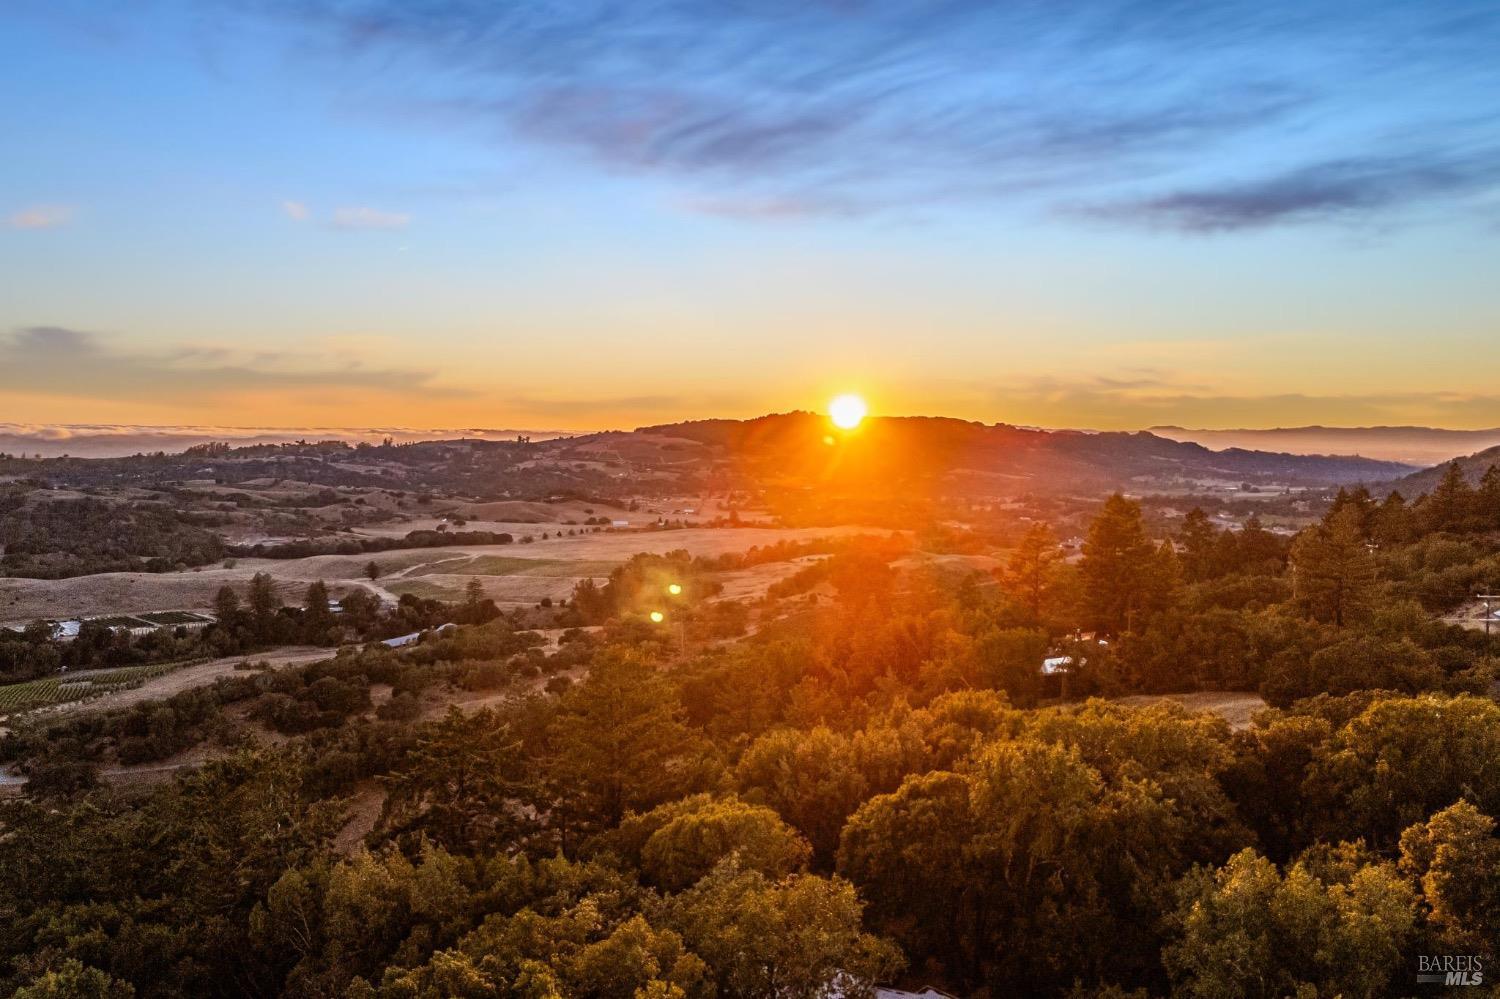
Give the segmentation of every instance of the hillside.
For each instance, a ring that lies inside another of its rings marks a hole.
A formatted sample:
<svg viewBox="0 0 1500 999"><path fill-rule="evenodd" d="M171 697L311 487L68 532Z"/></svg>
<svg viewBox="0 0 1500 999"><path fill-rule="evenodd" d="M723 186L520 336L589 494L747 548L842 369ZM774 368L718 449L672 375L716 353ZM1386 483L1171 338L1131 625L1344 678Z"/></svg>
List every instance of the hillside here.
<svg viewBox="0 0 1500 999"><path fill-rule="evenodd" d="M325 488L428 490L486 500L540 500L559 494L602 497L620 494L655 495L690 488L702 475L725 474L739 487L844 485L870 496L918 484L980 495L1130 491L1221 490L1249 484L1259 488L1314 487L1391 481L1416 470L1414 465L1357 457L1294 454L1237 448L1218 450L1145 432L1051 431L932 417L871 418L853 434L834 433L823 415L795 411L747 420L704 420L532 442L461 439L378 446L340 441L241 446L212 443L178 453L109 458L0 459L0 477L71 489L132 487L156 492L196 481L198 489L243 490L297 482L310 491Z"/></svg>
<svg viewBox="0 0 1500 999"><path fill-rule="evenodd" d="M1449 462L1441 464L1406 475L1395 482L1392 486L1409 499L1430 492L1442 478ZM1492 465L1500 464L1500 444L1456 460L1472 485L1477 485L1487 469Z"/></svg>
<svg viewBox="0 0 1500 999"><path fill-rule="evenodd" d="M1410 465L1364 458L1276 453L1233 448L1220 451L1147 433L1048 431L925 417L871 418L855 434L831 435L823 417L807 413L775 414L748 421L710 420L642 428L635 433L655 439L675 439L707 446L715 457L757 477L821 483L858 481L896 483L967 478L988 492L1059 492L1116 488L1137 490L1251 484L1259 486L1322 486L1386 480L1411 470Z"/></svg>
<svg viewBox="0 0 1500 999"><path fill-rule="evenodd" d="M447 527L524 536L526 525L558 522L558 502L575 501L568 518L585 525L607 513L666 500L664 511L701 505L672 499L735 492L785 524L899 525L930 515L948 499L1089 498L1110 492L1272 497L1286 490L1388 482L1414 471L1411 466L1360 458L1295 455L1237 449L1218 451L1145 433L1050 431L923 417L870 419L852 434L835 431L821 415L791 412L748 420L708 420L538 442L457 440L374 446L336 441L236 447L216 443L168 454L107 458L0 458L0 573L59 578L100 572L172 570L309 538L319 543L294 554L363 553L436 544ZM346 536L356 529L372 535L356 545Z"/></svg>

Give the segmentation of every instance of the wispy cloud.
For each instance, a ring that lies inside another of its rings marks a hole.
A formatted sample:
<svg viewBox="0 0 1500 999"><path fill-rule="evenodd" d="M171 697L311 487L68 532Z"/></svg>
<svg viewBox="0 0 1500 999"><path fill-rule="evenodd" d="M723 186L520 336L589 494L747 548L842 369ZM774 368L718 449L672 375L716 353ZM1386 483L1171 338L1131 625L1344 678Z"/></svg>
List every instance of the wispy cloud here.
<svg viewBox="0 0 1500 999"><path fill-rule="evenodd" d="M1431 426L1492 426L1500 409L1500 394L1483 391L1426 392L1395 390L1389 392L1267 393L1229 394L1173 372L1139 368L1114 378L1089 375L1015 378L997 386L993 383L955 386L954 398L966 393L995 412L1023 414L1025 422L1051 426L1137 428L1171 424L1186 426L1290 426L1319 423L1348 426L1426 425Z"/></svg>
<svg viewBox="0 0 1500 999"><path fill-rule="evenodd" d="M57 326L23 327L0 339L0 390L122 401L148 401L168 398L195 406L256 393L356 390L425 398L466 396L472 393L435 383L433 371L367 367L355 361L321 354L263 350L248 351L216 346L180 346L165 351L123 347L93 333Z"/></svg>
<svg viewBox="0 0 1500 999"><path fill-rule="evenodd" d="M517 410L549 418L566 418L584 415L591 417L622 412L679 412L690 409L692 404L686 396L666 395L633 395L627 396L572 398L568 399L515 396L508 400Z"/></svg>
<svg viewBox="0 0 1500 999"><path fill-rule="evenodd" d="M58 228L66 225L72 221L75 215L75 210L73 206L61 204L37 204L19 210L8 217L8 223L11 228L36 230Z"/></svg>
<svg viewBox="0 0 1500 999"><path fill-rule="evenodd" d="M281 205L282 212L289 218L299 222L307 220L310 215L309 208L304 202L293 200L284 200Z"/></svg>
<svg viewBox="0 0 1500 999"><path fill-rule="evenodd" d="M687 187L678 203L696 212L760 219L862 214L921 206L1009 202L1040 212L1059 204L1105 205L1091 214L1194 232L1377 213L1466 193L1488 176L1463 150L1495 148L1500 117L1500 9L1473 5L1330 3L1203 4L1179 0L1082 0L1078 3L866 0L760 0L721 6L686 0L599 0L586 4L498 4L485 0L416 4L400 0L235 0L304 33L297 50L338 65L402 121L457 124L503 141L566 150L609 169L667 176Z"/></svg>
<svg viewBox="0 0 1500 999"><path fill-rule="evenodd" d="M1329 161L1254 180L1186 190L1090 209L1097 216L1200 232L1229 231L1367 213L1384 208L1485 191L1500 186L1500 146L1461 155L1434 153L1354 158Z"/></svg>
<svg viewBox="0 0 1500 999"><path fill-rule="evenodd" d="M396 230L405 228L411 222L408 214L380 210L365 206L341 207L332 214L330 223L334 228L349 230Z"/></svg>
<svg viewBox="0 0 1500 999"><path fill-rule="evenodd" d="M742 220L782 220L838 216L850 216L859 214L870 206L830 195L802 196L694 197L678 200L675 205L686 213Z"/></svg>

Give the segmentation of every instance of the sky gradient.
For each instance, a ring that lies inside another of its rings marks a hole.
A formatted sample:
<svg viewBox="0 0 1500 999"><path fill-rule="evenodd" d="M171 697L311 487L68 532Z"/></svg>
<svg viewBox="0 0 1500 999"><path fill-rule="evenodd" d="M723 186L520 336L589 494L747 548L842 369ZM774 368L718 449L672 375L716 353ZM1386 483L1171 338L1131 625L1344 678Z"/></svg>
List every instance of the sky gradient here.
<svg viewBox="0 0 1500 999"><path fill-rule="evenodd" d="M0 422L592 428L819 407L837 391L862 391L876 411L1095 428L1405 423L1500 426L1500 7L1493 3L883 2L876 0L489 3L478 0L159 0L148 2L9 1L0 18Z"/></svg>

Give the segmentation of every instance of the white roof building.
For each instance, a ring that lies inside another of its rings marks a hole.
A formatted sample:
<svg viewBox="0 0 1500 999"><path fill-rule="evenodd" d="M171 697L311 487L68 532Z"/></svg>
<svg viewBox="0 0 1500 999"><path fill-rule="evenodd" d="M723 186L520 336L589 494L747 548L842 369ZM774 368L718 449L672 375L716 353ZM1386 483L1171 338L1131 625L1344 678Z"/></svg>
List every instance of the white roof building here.
<svg viewBox="0 0 1500 999"><path fill-rule="evenodd" d="M458 626L450 622L425 631L419 631L381 641L382 645L392 648L399 648L416 643L429 631L436 633L441 633Z"/></svg>
<svg viewBox="0 0 1500 999"><path fill-rule="evenodd" d="M1070 656L1056 656L1045 658L1042 663L1041 671L1043 675L1055 675L1070 672L1074 659Z"/></svg>

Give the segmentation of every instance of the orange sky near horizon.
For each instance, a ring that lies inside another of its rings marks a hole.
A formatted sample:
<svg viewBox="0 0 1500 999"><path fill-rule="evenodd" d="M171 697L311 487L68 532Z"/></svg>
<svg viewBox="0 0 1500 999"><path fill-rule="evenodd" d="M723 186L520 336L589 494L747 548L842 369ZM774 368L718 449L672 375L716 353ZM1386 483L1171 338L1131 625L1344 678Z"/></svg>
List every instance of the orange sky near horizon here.
<svg viewBox="0 0 1500 999"><path fill-rule="evenodd" d="M0 162L0 423L596 429L824 407L837 392L862 392L874 413L1097 429L1361 425L1500 426L1494 356L1500 313L1494 264L1500 190L1500 61L1493 57L1500 10L1454 16L1442 4L1373 4L1352 19L1339 7L1254 3L1232 18L1212 5L1185 5L1158 19L1118 0L1056 5L956 4L913 16L911 4L641 5L630 18L604 17L594 5L419 4L377 3L388 30L368 31L359 4L326 3L319 18L297 16L297 4L82 4L35 2L0 4L0 134L13 138Z"/></svg>
<svg viewBox="0 0 1500 999"><path fill-rule="evenodd" d="M575 398L476 390L423 398L412 393L346 386L306 386L225 392L218 399L148 398L121 399L24 392L0 392L0 422L43 425L70 424L302 428L307 427L446 429L481 428L587 432L711 418L749 419L769 413L802 410L825 412L834 396L852 391L867 400L872 416L940 416L984 422L1058 428L1133 430L1166 425L1213 429L1286 426L1438 426L1456 429L1487 429L1500 424L1500 418L1489 418L1493 402L1483 394L1403 397L1203 396L1080 385L1020 385L1010 394L969 385L934 388L871 378L811 378L762 393L703 390L701 394L618 397L605 394Z"/></svg>

